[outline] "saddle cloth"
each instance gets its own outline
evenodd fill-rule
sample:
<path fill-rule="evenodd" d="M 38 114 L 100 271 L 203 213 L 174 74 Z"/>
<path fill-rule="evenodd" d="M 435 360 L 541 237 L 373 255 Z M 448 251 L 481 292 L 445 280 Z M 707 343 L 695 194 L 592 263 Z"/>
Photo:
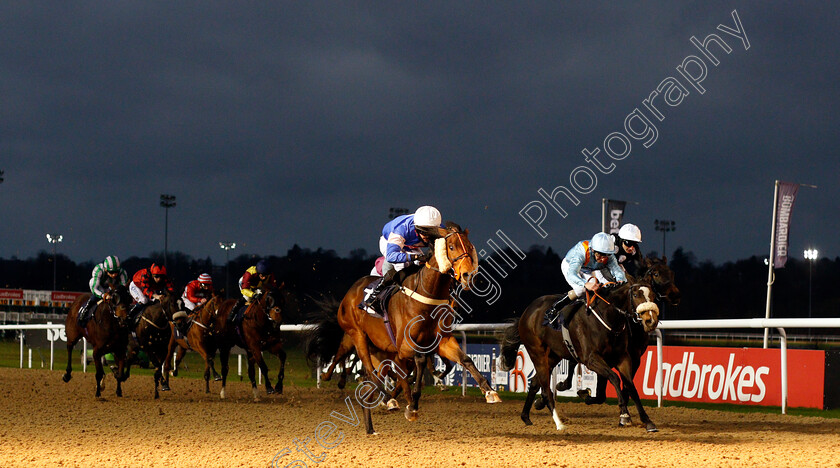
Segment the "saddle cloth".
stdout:
<path fill-rule="evenodd" d="M 366 311 L 367 313 L 381 318 L 384 314 L 385 310 L 390 299 L 394 294 L 400 290 L 400 286 L 394 284 L 390 285 L 380 292 L 378 300 L 373 303 L 371 307 L 366 306 L 365 303 L 374 289 L 382 282 L 383 278 L 381 277 L 377 277 L 367 285 L 367 286 L 364 290 L 365 294 L 362 301 L 358 306 L 361 309 Z"/>

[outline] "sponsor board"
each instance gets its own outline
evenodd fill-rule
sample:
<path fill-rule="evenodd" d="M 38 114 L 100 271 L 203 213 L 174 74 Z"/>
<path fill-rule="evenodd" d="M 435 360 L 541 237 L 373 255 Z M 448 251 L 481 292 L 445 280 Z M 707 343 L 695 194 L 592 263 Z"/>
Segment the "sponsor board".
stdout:
<path fill-rule="evenodd" d="M 568 360 L 562 360 L 553 371 L 554 382 L 558 382 L 567 378 L 570 372 L 575 372 L 570 389 L 560 392 L 556 392 L 556 396 L 571 397 L 576 397 L 579 390 L 589 389 L 591 395 L 596 396 L 597 375 L 581 364 L 577 372 L 574 368 L 569 369 Z M 508 372 L 501 372 L 507 382 L 507 390 L 518 393 L 527 392 L 530 380 L 535 377 L 536 373 L 534 366 L 524 346 L 520 345 L 514 367 Z"/>
<path fill-rule="evenodd" d="M 781 380 L 781 358 L 779 349 L 683 347 L 665 346 L 663 350 L 663 372 L 662 395 L 664 400 L 775 406 L 781 406 L 782 401 Z M 795 407 L 823 408 L 825 385 L 825 352 L 816 350 L 788 350 L 788 406 Z M 657 399 L 660 392 L 656 385 L 657 360 L 655 347 L 649 347 L 643 356 L 634 381 L 641 399 Z M 606 397 L 615 397 L 614 389 L 608 385 Z"/>

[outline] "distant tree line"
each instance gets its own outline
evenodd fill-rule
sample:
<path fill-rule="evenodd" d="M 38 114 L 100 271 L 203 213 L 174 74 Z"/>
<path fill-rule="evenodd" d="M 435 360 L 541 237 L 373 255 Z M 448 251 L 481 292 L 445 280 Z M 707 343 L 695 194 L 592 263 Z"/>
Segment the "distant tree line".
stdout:
<path fill-rule="evenodd" d="M 753 257 L 717 265 L 709 261 L 698 262 L 692 253 L 679 248 L 668 261 L 683 296 L 681 306 L 665 308 L 662 319 L 753 318 L 764 317 L 767 276 L 767 268 L 762 257 Z M 284 255 L 266 257 L 279 281 L 285 284 L 289 312 L 285 320 L 291 323 L 305 321 L 306 313 L 330 299 L 340 300 L 351 284 L 371 270 L 376 257 L 361 249 L 354 250 L 346 257 L 339 257 L 334 250 L 300 248 L 297 244 Z M 533 246 L 526 253 L 526 258 L 506 270 L 507 277 L 502 278 L 490 269 L 485 269 L 501 290 L 490 304 L 487 298 L 466 291 L 460 296 L 473 312 L 464 316 L 465 322 L 500 322 L 519 315 L 532 300 L 542 295 L 559 293 L 569 289 L 560 271 L 561 256 L 549 247 Z M 790 259 L 785 268 L 775 270 L 772 316 L 788 318 L 808 317 L 809 283 L 809 263 L 804 260 Z M 44 250 L 32 259 L 0 259 L 0 288 L 51 290 L 53 278 L 53 255 Z M 811 316 L 816 317 L 840 317 L 840 296 L 833 287 L 840 282 L 840 257 L 834 259 L 822 258 L 813 263 Z M 210 258 L 196 259 L 179 252 L 168 252 L 167 267 L 180 295 L 185 284 L 204 272 L 211 274 L 217 290 L 225 294 L 225 264 L 213 264 Z M 76 263 L 60 253 L 56 258 L 57 288 L 66 291 L 87 291 L 94 262 Z M 238 297 L 237 283 L 244 271 L 263 257 L 244 254 L 230 260 L 228 286 L 231 297 Z M 155 263 L 163 264 L 163 252 L 153 252 L 148 256 L 122 258 L 122 265 L 130 275 Z"/>

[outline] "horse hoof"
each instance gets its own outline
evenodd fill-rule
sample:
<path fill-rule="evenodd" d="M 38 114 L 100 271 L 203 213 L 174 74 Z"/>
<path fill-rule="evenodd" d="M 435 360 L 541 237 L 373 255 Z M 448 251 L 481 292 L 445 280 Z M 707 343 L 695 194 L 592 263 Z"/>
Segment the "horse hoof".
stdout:
<path fill-rule="evenodd" d="M 542 410 L 546 405 L 545 401 L 542 399 L 538 399 L 540 400 L 535 401 L 533 406 L 535 410 Z"/>
<path fill-rule="evenodd" d="M 558 382 L 555 387 L 556 391 L 560 392 L 569 390 L 571 388 L 571 384 L 567 384 L 566 382 Z"/>
<path fill-rule="evenodd" d="M 529 417 L 525 415 L 521 415 L 521 418 L 523 422 L 524 422 L 526 426 L 530 426 L 533 425 L 533 424 Z"/>
<path fill-rule="evenodd" d="M 225 390 L 223 387 L 220 392 L 220 399 L 225 399 Z"/>
<path fill-rule="evenodd" d="M 501 403 L 502 401 L 496 391 L 491 390 L 487 392 L 486 391 L 485 397 L 486 403 L 490 404 Z"/>
<path fill-rule="evenodd" d="M 71 374 L 67 373 L 65 373 L 62 378 L 63 382 L 67 383 L 68 382 L 71 380 L 72 376 Z"/>
<path fill-rule="evenodd" d="M 588 389 L 582 389 L 577 392 L 578 397 L 585 400 L 588 398 L 591 398 L 591 391 Z"/>
<path fill-rule="evenodd" d="M 631 425 L 632 423 L 629 414 L 622 414 L 620 415 L 619 426 L 622 427 L 626 427 Z"/>
<path fill-rule="evenodd" d="M 649 432 L 653 433 L 654 432 L 658 432 L 658 430 L 655 425 L 651 422 L 646 425 L 646 431 Z"/>
<path fill-rule="evenodd" d="M 274 394 L 275 392 L 275 390 L 271 387 L 267 387 L 266 389 L 266 393 L 269 395 Z"/>
<path fill-rule="evenodd" d="M 169 372 L 170 376 L 177 377 L 178 373 L 178 371 L 177 370 L 173 370 Z"/>
<path fill-rule="evenodd" d="M 220 381 L 222 380 L 221 376 L 217 376 L 219 375 L 215 376 L 214 377 L 214 381 Z"/>
<path fill-rule="evenodd" d="M 419 411 L 411 410 L 409 406 L 407 406 L 405 412 L 405 416 L 408 421 L 413 422 L 417 421 L 419 418 Z"/>
<path fill-rule="evenodd" d="M 160 386 L 160 391 L 169 391 L 171 390 L 169 385 L 165 384 L 164 384 Z"/>
<path fill-rule="evenodd" d="M 330 381 L 332 376 L 333 375 L 327 375 L 326 373 L 322 373 L 321 376 L 321 380 L 324 381 Z"/>
<path fill-rule="evenodd" d="M 154 399 L 159 399 L 160 397 L 158 392 L 156 391 L 154 395 Z"/>
<path fill-rule="evenodd" d="M 399 404 L 396 400 L 392 398 L 387 402 L 386 406 L 386 410 L 389 411 L 394 411 L 399 409 Z"/>
<path fill-rule="evenodd" d="M 283 392 L 283 385 L 282 383 L 278 383 L 275 387 L 274 389 L 277 394 L 282 394 Z"/>

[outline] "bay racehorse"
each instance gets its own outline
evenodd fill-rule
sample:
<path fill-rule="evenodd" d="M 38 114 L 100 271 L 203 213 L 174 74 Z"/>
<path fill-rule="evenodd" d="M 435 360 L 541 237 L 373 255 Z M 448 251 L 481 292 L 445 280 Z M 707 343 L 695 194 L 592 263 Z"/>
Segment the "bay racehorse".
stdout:
<path fill-rule="evenodd" d="M 606 377 L 616 390 L 620 412 L 619 424 L 625 426 L 631 423 L 626 400 L 621 389 L 622 382 L 635 403 L 641 420 L 651 432 L 658 430 L 644 410 L 632 379 L 633 358 L 628 350 L 630 335 L 630 323 L 634 320 L 641 321 L 646 333 L 652 331 L 658 323 L 658 308 L 653 301 L 654 294 L 650 285 L 644 282 L 635 282 L 600 289 L 585 302 L 575 302 L 566 307 L 575 309 L 568 324 L 568 337 L 564 337 L 563 332 L 544 325 L 544 312 L 561 297 L 557 295 L 543 296 L 533 301 L 513 324 L 506 329 L 501 351 L 506 369 L 511 369 L 515 363 L 520 343 L 524 345 L 534 365 L 538 385 L 530 385 L 520 419 L 528 425 L 532 424 L 529 415 L 537 390 L 541 390 L 558 430 L 564 430 L 564 425 L 556 410 L 554 392 L 550 387 L 550 372 L 565 357 L 582 363 L 597 374 Z M 619 375 L 613 372 L 611 368 L 617 368 Z"/>
<path fill-rule="evenodd" d="M 248 375 L 252 385 L 254 400 L 258 400 L 255 366 L 259 368 L 265 381 L 266 394 L 282 393 L 286 357 L 286 353 L 282 348 L 283 342 L 279 328 L 282 323 L 282 309 L 285 303 L 284 297 L 281 291 L 282 285 L 277 288 L 272 288 L 266 292 L 260 293 L 252 299 L 244 313 L 242 322 L 240 326 L 240 333 L 236 334 L 237 344 L 247 351 L 248 363 Z M 277 384 L 273 388 L 268 373 L 268 368 L 263 357 L 263 350 L 276 355 L 280 359 Z"/>
<path fill-rule="evenodd" d="M 368 313 L 358 307 L 365 296 L 365 289 L 375 278 L 368 275 L 356 281 L 342 299 L 334 319 L 319 321 L 313 331 L 314 340 L 310 340 L 307 352 L 309 359 L 319 357 L 325 363 L 338 353 L 340 346 L 347 350 L 351 344 L 363 364 L 367 380 L 361 384 L 369 390 L 365 395 L 379 401 L 391 392 L 379 379 L 387 372 L 395 377 L 404 390 L 408 401 L 404 415 L 410 422 L 419 418 L 419 403 L 428 353 L 432 352 L 441 344 L 442 334 L 438 332 L 439 321 L 441 327 L 454 322 L 455 313 L 450 305 L 450 290 L 456 280 L 467 291 L 478 264 L 476 250 L 468 238 L 468 231 L 463 231 L 455 223 L 447 223 L 447 227 L 434 229 L 429 235 L 434 241 L 433 254 L 426 264 L 404 280 L 398 293 L 392 296 L 387 307 L 389 320 Z M 362 405 L 367 434 L 374 434 L 370 408 L 376 406 L 376 401 L 367 401 Z M 394 359 L 381 360 L 379 365 L 374 366 L 375 349 Z M 409 388 L 407 377 L 413 368 L 416 373 L 413 390 Z"/>
<path fill-rule="evenodd" d="M 67 341 L 67 364 L 66 371 L 63 377 L 63 382 L 69 382 L 72 377 L 72 352 L 75 345 L 83 336 L 93 348 L 93 360 L 96 370 L 95 376 L 96 384 L 96 397 L 100 397 L 105 374 L 102 362 L 103 356 L 108 353 L 113 353 L 120 373 L 125 363 L 125 356 L 129 331 L 127 325 L 127 314 L 132 300 L 127 288 L 123 285 L 109 290 L 107 294 L 108 298 L 95 305 L 89 319 L 84 327 L 80 327 L 77 320 L 79 310 L 90 298 L 91 294 L 83 294 L 76 299 L 71 306 L 66 318 L 65 325 Z M 122 397 L 121 381 L 117 378 L 116 393 L 118 397 Z"/>
<path fill-rule="evenodd" d="M 674 274 L 667 264 L 667 258 L 645 258 L 637 275 L 641 280 L 650 284 L 656 296 L 655 301 L 662 312 L 662 304 L 668 304 L 674 306 L 678 305 L 682 296 L 674 281 Z M 634 377 L 640 365 L 641 358 L 647 349 L 649 342 L 649 336 L 640 322 L 630 321 L 630 335 L 628 343 L 628 351 L 633 359 L 631 375 Z M 606 398 L 606 392 L 607 378 L 597 375 L 596 396 L 592 397 L 588 389 L 579 391 L 579 395 L 585 400 L 586 404 L 602 404 Z M 562 391 L 571 388 L 571 382 L 574 374 L 571 370 L 567 376 L 566 380 L 557 384 L 557 390 Z M 545 402 L 543 398 L 535 404 L 535 409 L 541 409 Z M 568 368 L 573 369 L 576 362 L 572 361 Z M 625 399 L 630 397 L 623 388 Z M 628 281 L 635 281 L 631 276 Z"/>
<path fill-rule="evenodd" d="M 127 362 L 120 380 L 125 381 L 130 377 L 130 368 L 136 361 L 140 349 L 147 354 L 154 369 L 154 398 L 159 399 L 159 385 L 164 382 L 161 369 L 168 356 L 167 352 L 170 339 L 172 335 L 172 321 L 179 308 L 179 302 L 176 296 L 168 291 L 159 292 L 159 299 L 146 305 L 137 318 L 132 330 L 133 333 L 128 344 Z M 168 386 L 164 386 L 163 390 L 168 390 Z"/>
<path fill-rule="evenodd" d="M 172 354 L 177 351 L 174 368 L 172 375 L 177 376 L 178 367 L 187 350 L 196 351 L 203 359 L 205 363 L 205 393 L 209 393 L 209 381 L 212 373 L 214 380 L 218 381 L 222 379 L 215 370 L 214 357 L 221 335 L 214 320 L 220 307 L 224 301 L 219 295 L 214 294 L 206 303 L 196 308 L 189 318 L 189 328 L 185 334 L 176 336 L 174 323 L 171 325 L 173 333 L 168 345 L 167 356 L 163 368 L 165 390 L 168 389 L 168 382 L 169 372 L 172 367 Z"/>

